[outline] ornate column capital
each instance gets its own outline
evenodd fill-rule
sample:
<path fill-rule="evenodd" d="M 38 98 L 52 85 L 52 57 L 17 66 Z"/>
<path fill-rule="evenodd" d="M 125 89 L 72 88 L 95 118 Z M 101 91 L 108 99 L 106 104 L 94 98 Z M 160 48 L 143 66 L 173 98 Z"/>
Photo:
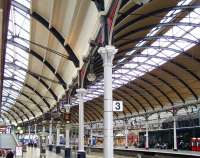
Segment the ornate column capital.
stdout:
<path fill-rule="evenodd" d="M 83 88 L 80 88 L 76 90 L 77 94 L 78 94 L 78 98 L 81 99 L 83 99 L 84 96 L 87 92 L 87 90 Z"/>
<path fill-rule="evenodd" d="M 110 45 L 108 45 L 104 47 L 100 47 L 98 50 L 98 52 L 101 56 L 103 58 L 104 66 L 107 65 L 112 65 L 112 62 L 115 54 L 117 53 L 118 49 L 117 50 L 114 46 Z"/>
<path fill-rule="evenodd" d="M 79 94 L 86 94 L 87 92 L 87 90 L 83 88 L 80 88 L 75 91 Z"/>

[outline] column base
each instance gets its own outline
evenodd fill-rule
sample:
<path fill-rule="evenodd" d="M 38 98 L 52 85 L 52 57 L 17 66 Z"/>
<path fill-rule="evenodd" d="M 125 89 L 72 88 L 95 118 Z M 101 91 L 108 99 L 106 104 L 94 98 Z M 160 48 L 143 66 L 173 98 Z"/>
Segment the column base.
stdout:
<path fill-rule="evenodd" d="M 56 154 L 62 153 L 61 152 L 61 147 L 60 146 L 56 146 Z"/>
<path fill-rule="evenodd" d="M 71 158 L 71 148 L 69 147 L 70 148 L 65 148 L 65 158 Z"/>
<path fill-rule="evenodd" d="M 149 150 L 149 148 L 144 148 L 147 150 Z"/>
<path fill-rule="evenodd" d="M 53 145 L 49 145 L 49 151 L 53 151 Z"/>
<path fill-rule="evenodd" d="M 137 154 L 136 158 L 142 158 L 142 155 L 141 154 Z"/>
<path fill-rule="evenodd" d="M 128 149 L 128 146 L 125 146 L 125 149 Z"/>
<path fill-rule="evenodd" d="M 178 151 L 178 149 L 173 149 L 173 151 Z"/>
<path fill-rule="evenodd" d="M 78 151 L 77 158 L 86 158 L 86 154 L 85 151 Z"/>

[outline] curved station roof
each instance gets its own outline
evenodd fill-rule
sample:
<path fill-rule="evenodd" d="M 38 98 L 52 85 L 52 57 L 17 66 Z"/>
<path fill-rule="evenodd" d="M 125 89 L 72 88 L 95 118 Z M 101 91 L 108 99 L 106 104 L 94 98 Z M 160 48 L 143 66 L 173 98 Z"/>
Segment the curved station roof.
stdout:
<path fill-rule="evenodd" d="M 124 105 L 123 112 L 114 112 L 114 119 L 136 116 L 157 111 L 179 106 L 183 107 L 188 104 L 197 106 L 200 94 L 200 57 L 199 53 L 200 27 L 200 1 L 196 0 L 166 0 L 162 1 L 158 0 L 144 1 L 140 3 L 140 1 L 128 0 L 104 1 L 104 13 L 100 12 L 101 8 L 97 7 L 97 3 L 92 1 L 64 0 L 57 1 L 55 0 L 36 0 L 32 1 L 28 0 L 12 0 L 10 3 L 10 9 L 8 22 L 7 39 L 5 55 L 4 72 L 2 91 L 1 116 L 6 118 L 15 124 L 28 122 L 37 120 L 53 113 L 62 101 L 67 101 L 71 106 L 71 123 L 78 123 L 78 101 L 76 91 L 79 81 L 78 74 L 84 74 L 85 78 L 83 84 L 87 91 L 85 98 L 84 108 L 85 122 L 100 121 L 103 119 L 103 62 L 100 55 L 97 52 L 98 48 L 102 45 L 101 40 L 104 35 L 102 28 L 102 15 L 106 14 L 105 18 L 110 32 L 110 36 L 109 43 L 113 45 L 118 49 L 113 62 L 113 100 L 122 100 Z M 96 76 L 96 80 L 92 82 L 88 81 L 87 76 L 92 70 Z"/>

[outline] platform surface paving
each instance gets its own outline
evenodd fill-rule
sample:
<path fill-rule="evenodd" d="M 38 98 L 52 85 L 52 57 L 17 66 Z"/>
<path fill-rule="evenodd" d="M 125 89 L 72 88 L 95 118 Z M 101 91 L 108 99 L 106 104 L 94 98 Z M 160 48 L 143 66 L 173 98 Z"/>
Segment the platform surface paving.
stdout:
<path fill-rule="evenodd" d="M 40 152 L 39 148 L 27 148 L 27 152 L 24 152 L 23 154 L 23 158 L 40 158 Z M 57 154 L 54 152 L 49 152 L 47 149 L 46 151 L 46 158 L 64 158 L 64 153 L 62 152 L 61 154 Z M 103 158 L 103 153 L 101 153 L 91 152 L 88 156 L 87 154 L 87 158 Z M 130 157 L 126 156 L 115 155 L 114 158 L 128 158 Z M 76 158 L 75 154 L 73 152 L 72 158 Z M 131 158 L 133 158 L 132 155 Z"/>

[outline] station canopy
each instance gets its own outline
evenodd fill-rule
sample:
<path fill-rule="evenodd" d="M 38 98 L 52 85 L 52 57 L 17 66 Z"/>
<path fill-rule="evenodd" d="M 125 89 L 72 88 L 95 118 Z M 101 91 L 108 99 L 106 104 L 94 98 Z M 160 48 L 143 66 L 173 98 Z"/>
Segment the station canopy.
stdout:
<path fill-rule="evenodd" d="M 113 100 L 123 100 L 124 108 L 123 112 L 114 112 L 114 118 L 125 117 L 158 110 L 170 107 L 192 103 L 198 104 L 200 93 L 200 73 L 199 69 L 200 65 L 199 51 L 200 29 L 200 1 L 196 0 L 152 0 L 145 4 L 138 4 L 137 1 L 129 0 L 121 1 L 117 14 L 113 32 L 112 44 L 118 49 L 113 62 Z M 99 24 L 99 15 L 94 3 L 89 1 L 85 5 L 76 1 L 36 0 L 32 1 L 26 0 L 12 0 L 10 12 L 5 64 L 3 88 L 1 114 L 13 122 L 18 123 L 25 122 L 41 116 L 50 111 L 58 105 L 58 101 L 66 97 L 67 92 L 71 89 L 71 121 L 78 124 L 78 103 L 75 80 L 77 76 L 77 67 L 84 65 L 83 58 L 90 54 L 89 40 L 95 37 Z M 93 57 L 94 61 L 93 70 L 96 76 L 96 81 L 90 82 L 86 79 L 84 87 L 87 89 L 84 106 L 85 122 L 100 121 L 103 119 L 103 95 L 104 91 L 103 68 L 103 62 L 100 55 L 96 52 Z"/>

